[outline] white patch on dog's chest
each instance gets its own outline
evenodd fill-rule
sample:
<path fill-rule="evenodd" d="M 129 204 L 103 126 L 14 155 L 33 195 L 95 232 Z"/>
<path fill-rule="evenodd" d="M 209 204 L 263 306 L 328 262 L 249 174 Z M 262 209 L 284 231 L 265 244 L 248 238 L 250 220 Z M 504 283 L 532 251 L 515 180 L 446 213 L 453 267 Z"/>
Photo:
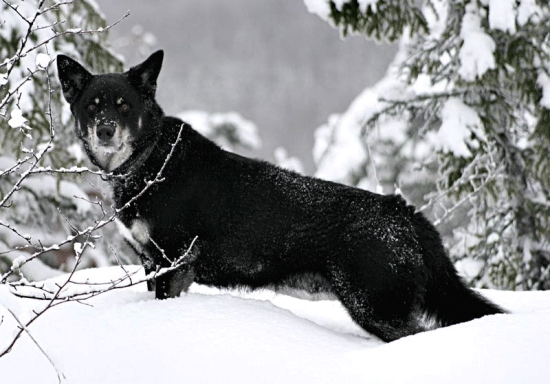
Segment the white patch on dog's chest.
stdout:
<path fill-rule="evenodd" d="M 147 244 L 149 241 L 150 236 L 149 233 L 149 228 L 145 221 L 141 220 L 135 220 L 132 224 L 132 226 L 130 230 L 132 235 L 137 242 L 143 245 Z"/>
<path fill-rule="evenodd" d="M 149 227 L 145 221 L 137 219 L 132 222 L 131 228 L 129 228 L 123 224 L 119 219 L 114 219 L 119 231 L 122 235 L 136 250 L 141 252 L 143 248 L 150 240 Z"/>

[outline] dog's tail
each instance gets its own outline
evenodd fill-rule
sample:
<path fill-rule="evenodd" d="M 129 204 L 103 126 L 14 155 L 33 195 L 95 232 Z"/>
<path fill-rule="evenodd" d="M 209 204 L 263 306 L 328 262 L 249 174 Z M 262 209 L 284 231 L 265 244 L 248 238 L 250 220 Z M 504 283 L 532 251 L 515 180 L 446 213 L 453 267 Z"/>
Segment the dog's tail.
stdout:
<path fill-rule="evenodd" d="M 468 321 L 488 315 L 504 313 L 507 312 L 465 285 L 453 268 L 445 279 L 439 279 L 439 283 L 434 285 L 426 292 L 425 301 L 425 309 L 430 317 L 435 318 L 440 325 L 446 326 Z"/>
<path fill-rule="evenodd" d="M 506 311 L 482 296 L 467 286 L 459 276 L 453 264 L 447 255 L 436 230 L 431 226 L 424 226 L 423 237 L 419 239 L 424 250 L 425 260 L 430 274 L 427 279 L 423 306 L 428 316 L 435 319 L 442 327 L 468 321 L 488 315 L 506 313 Z"/>

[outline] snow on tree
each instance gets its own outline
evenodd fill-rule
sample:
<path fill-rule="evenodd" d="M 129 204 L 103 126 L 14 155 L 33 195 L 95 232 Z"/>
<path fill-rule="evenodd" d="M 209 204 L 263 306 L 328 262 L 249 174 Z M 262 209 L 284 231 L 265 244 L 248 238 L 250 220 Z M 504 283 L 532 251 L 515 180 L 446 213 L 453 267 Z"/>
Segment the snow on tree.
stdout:
<path fill-rule="evenodd" d="M 97 71 L 122 70 L 122 61 L 106 47 L 107 28 L 104 16 L 93 0 L 58 2 L 44 0 L 37 2 L 5 1 L 0 4 L 0 126 L 0 139 L 2 150 L 0 158 L 0 276 L 5 279 L 5 273 L 18 272 L 9 277 L 23 276 L 32 279 L 42 279 L 56 272 L 46 265 L 57 268 L 62 261 L 70 269 L 72 247 L 70 243 L 61 248 L 53 245 L 79 231 L 76 227 L 98 211 L 91 202 L 95 195 L 102 199 L 101 193 L 88 179 L 94 176 L 85 169 L 83 152 L 75 140 L 69 107 L 62 99 L 62 93 L 57 80 L 52 74 L 56 55 L 62 53 L 75 57 Z M 87 265 L 106 265 L 106 256 L 92 249 L 88 252 Z M 43 254 L 31 265 L 24 262 L 35 252 Z M 52 247 L 50 252 L 44 251 Z"/>
<path fill-rule="evenodd" d="M 176 115 L 181 119 L 189 124 L 196 130 L 204 136 L 214 141 L 224 149 L 233 152 L 237 152 L 240 150 L 255 151 L 261 149 L 262 143 L 258 128 L 255 123 L 246 119 L 236 112 L 218 113 L 210 113 L 203 111 L 187 110 Z M 281 147 L 277 147 L 273 154 L 275 163 L 281 167 L 287 169 L 300 173 L 304 173 L 304 168 L 302 162 L 296 157 L 290 156 L 285 148 Z"/>
<path fill-rule="evenodd" d="M 76 267 L 96 266 L 137 261 L 136 255 L 124 245 L 114 230 L 102 230 L 116 215 L 111 212 L 110 192 L 101 181 L 102 172 L 87 167 L 89 163 L 73 132 L 73 120 L 68 105 L 63 99 L 61 90 L 52 64 L 58 54 L 63 53 L 83 63 L 95 73 L 123 71 L 122 59 L 107 44 L 108 31 L 115 23 L 107 27 L 104 15 L 93 0 L 57 2 L 43 0 L 38 2 L 3 1 L 0 5 L 0 75 L 0 141 L 2 145 L 0 156 L 0 283 L 21 279 L 40 280 L 59 273 L 56 268 L 71 272 Z M 207 119 L 212 129 L 207 135 L 230 149 L 242 148 L 255 149 L 261 144 L 255 125 L 235 113 L 210 115 Z M 142 48 L 150 49 L 155 40 L 151 34 L 138 30 Z"/>
<path fill-rule="evenodd" d="M 197 111 L 189 110 L 179 113 L 178 117 L 192 126 L 193 128 L 206 137 L 214 141 L 223 148 L 233 152 L 239 149 L 256 150 L 261 147 L 261 139 L 260 139 L 257 126 L 252 122 L 245 119 L 239 114 L 235 112 L 221 113 L 214 113 L 210 114 L 203 111 Z"/>
<path fill-rule="evenodd" d="M 338 29 L 343 36 L 354 33 L 381 40 L 400 40 L 400 51 L 384 79 L 373 88 L 365 90 L 342 115 L 333 115 L 327 124 L 317 130 L 314 152 L 319 176 L 386 192 L 396 187 L 406 192 L 416 191 L 418 185 L 428 201 L 427 207 L 438 210 L 437 222 L 453 222 L 458 227 L 446 239 L 452 256 L 475 286 L 513 289 L 550 289 L 550 167 L 548 155 L 550 144 L 550 7 L 547 1 L 531 0 L 426 0 L 421 3 L 405 0 L 304 0 L 307 8 Z M 467 212 L 466 220 L 455 220 L 452 213 Z M 435 181 L 437 192 L 430 192 L 429 183 Z M 421 176 L 413 176 L 415 170 L 422 170 Z"/>

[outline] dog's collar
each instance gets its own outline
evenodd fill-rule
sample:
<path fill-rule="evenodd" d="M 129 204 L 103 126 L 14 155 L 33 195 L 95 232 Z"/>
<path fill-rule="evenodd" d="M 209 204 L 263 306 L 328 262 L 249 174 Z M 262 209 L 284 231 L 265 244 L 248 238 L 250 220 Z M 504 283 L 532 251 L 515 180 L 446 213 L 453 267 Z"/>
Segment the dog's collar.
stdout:
<path fill-rule="evenodd" d="M 122 164 L 111 172 L 107 179 L 124 178 L 131 175 L 145 163 L 148 159 L 157 145 L 158 139 L 153 142 L 153 144 L 148 146 L 142 151 L 138 155 L 132 156 Z"/>

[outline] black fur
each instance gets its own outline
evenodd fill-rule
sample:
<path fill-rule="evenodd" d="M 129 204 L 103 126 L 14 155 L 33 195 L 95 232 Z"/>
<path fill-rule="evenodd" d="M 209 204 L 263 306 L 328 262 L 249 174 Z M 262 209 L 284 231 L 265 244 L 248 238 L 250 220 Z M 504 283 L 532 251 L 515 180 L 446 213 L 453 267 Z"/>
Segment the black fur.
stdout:
<path fill-rule="evenodd" d="M 129 175 L 111 179 L 116 205 L 121 207 L 144 188 L 146 180 L 153 180 L 165 161 L 182 126 L 182 141 L 176 145 L 173 157 L 167 162 L 162 182 L 156 184 L 120 214 L 120 220 L 128 229 L 137 223 L 147 229 L 147 240 L 142 239 L 144 231 L 134 231 L 142 237 L 133 241 L 148 271 L 168 263 L 159 248 L 172 260 L 183 254 L 197 235 L 191 264 L 169 275 L 156 280 L 156 298 L 175 297 L 193 281 L 219 287 L 277 287 L 286 286 L 331 292 L 342 302 L 355 322 L 383 340 L 390 341 L 425 330 L 419 320 L 423 316 L 435 318 L 442 325 L 449 325 L 504 311 L 464 285 L 444 250 L 439 234 L 423 215 L 418 213 L 399 196 L 385 196 L 327 181 L 299 175 L 262 161 L 254 160 L 224 151 L 180 120 L 164 116 L 154 97 L 156 81 L 162 62 L 162 52 L 158 51 L 142 64 L 122 74 L 92 75 L 78 64 L 65 56 L 58 56 L 59 75 L 66 98 L 81 131 L 88 129 L 91 116 L 85 107 L 93 100 L 100 98 L 99 109 L 122 128 L 131 132 L 131 156 L 112 172 Z M 124 114 L 117 110 L 112 101 L 120 97 L 132 103 L 131 112 Z M 84 132 L 78 132 L 93 162 L 96 157 Z M 136 125 L 140 116 L 143 122 L 141 130 Z"/>

